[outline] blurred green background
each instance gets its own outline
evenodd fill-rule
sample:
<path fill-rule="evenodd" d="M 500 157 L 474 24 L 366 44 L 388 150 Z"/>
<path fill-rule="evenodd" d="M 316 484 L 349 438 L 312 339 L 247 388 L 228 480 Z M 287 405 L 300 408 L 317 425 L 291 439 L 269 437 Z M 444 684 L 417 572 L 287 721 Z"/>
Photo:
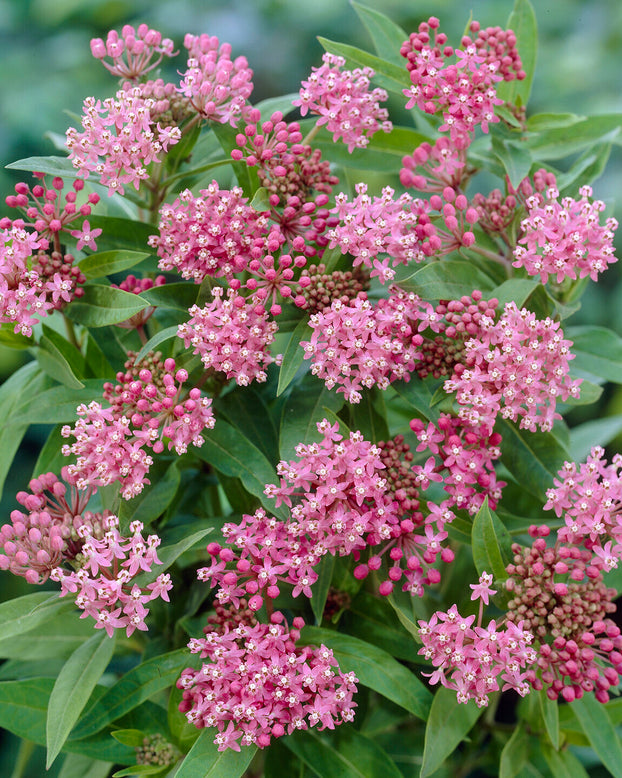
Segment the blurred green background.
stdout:
<path fill-rule="evenodd" d="M 24 157 L 57 153 L 45 133 L 63 134 L 68 125 L 76 125 L 84 97 L 91 95 L 102 98 L 114 93 L 118 84 L 90 54 L 89 40 L 126 23 L 147 23 L 172 39 L 181 50 L 185 33 L 208 33 L 232 44 L 234 57 L 244 53 L 255 73 L 253 101 L 297 90 L 312 66 L 320 63 L 322 49 L 314 37 L 318 35 L 367 48 L 372 44 L 347 0 L 175 0 L 168 2 L 145 0 L 0 0 L 0 188 L 2 201 L 24 175 L 3 170 L 4 165 Z M 530 113 L 542 111 L 588 113 L 622 112 L 622 3 L 618 0 L 532 0 L 537 14 L 540 42 Z M 452 43 L 457 43 L 470 13 L 484 26 L 505 24 L 513 6 L 513 0 L 429 0 L 421 3 L 416 0 L 367 0 L 367 4 L 389 15 L 409 33 L 432 14 L 438 16 Z M 620 271 L 615 266 L 598 285 L 591 284 L 582 309 L 571 322 L 602 324 L 622 333 L 622 287 Z M 26 485 L 36 453 L 49 428 L 33 427 L 8 480 L 9 487 L 0 505 L 3 516 L 15 506 L 13 491 Z M 594 185 L 595 196 L 606 201 L 622 222 L 618 193 L 622 176 L 622 148 L 615 147 L 607 171 Z M 0 743 L 0 775 L 10 777 L 17 761 L 17 740 L 5 737 Z M 605 415 L 622 412 L 622 393 L 608 386 L 600 404 L 586 413 Z M 0 383 L 28 355 L 0 348 Z M 21 580 L 3 580 L 1 600 L 30 590 Z M 23 778 L 37 778 L 44 773 L 41 763 L 32 759 Z M 176 81 L 175 68 L 170 66 L 165 75 Z M 0 215 L 10 215 L 9 209 L 0 204 Z M 585 410 L 575 416 L 575 421 L 585 419 Z M 55 766 L 47 775 L 53 778 L 59 772 Z"/>

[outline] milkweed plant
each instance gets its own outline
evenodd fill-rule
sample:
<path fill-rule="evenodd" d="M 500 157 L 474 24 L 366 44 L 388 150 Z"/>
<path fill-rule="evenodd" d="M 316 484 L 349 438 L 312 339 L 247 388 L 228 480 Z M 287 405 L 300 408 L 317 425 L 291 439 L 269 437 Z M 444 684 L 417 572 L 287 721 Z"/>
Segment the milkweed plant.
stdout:
<path fill-rule="evenodd" d="M 622 340 L 608 328 L 572 325 L 583 292 L 614 264 L 616 221 L 591 185 L 605 167 L 621 116 L 529 112 L 528 101 L 536 57 L 536 18 L 528 0 L 518 0 L 504 29 L 468 21 L 462 39 L 450 41 L 435 17 L 406 32 L 373 8 L 351 4 L 373 40 L 375 53 L 320 38 L 325 53 L 296 93 L 253 103 L 253 64 L 216 38 L 194 30 L 176 43 L 142 23 L 91 41 L 91 52 L 110 73 L 110 98 L 88 97 L 55 156 L 24 159 L 7 166 L 24 172 L 0 222 L 0 342 L 32 357 L 0 387 L 2 482 L 30 424 L 49 426 L 29 484 L 16 484 L 15 507 L 0 528 L 0 568 L 34 590 L 0 605 L 0 725 L 19 737 L 43 746 L 62 777 L 142 775 L 211 778 L 583 775 L 597 763 L 622 776 L 620 681 L 622 637 L 615 615 L 622 542 L 622 455 L 604 450 L 616 433 L 600 425 L 567 426 L 564 414 L 598 399 L 605 381 L 622 383 Z M 161 76 L 171 57 L 180 76 L 169 82 Z"/>

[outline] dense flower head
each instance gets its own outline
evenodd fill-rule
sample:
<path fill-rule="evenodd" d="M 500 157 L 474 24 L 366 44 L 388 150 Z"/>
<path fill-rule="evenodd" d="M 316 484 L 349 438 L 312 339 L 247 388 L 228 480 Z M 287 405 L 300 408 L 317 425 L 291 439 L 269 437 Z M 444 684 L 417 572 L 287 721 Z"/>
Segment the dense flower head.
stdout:
<path fill-rule="evenodd" d="M 473 624 L 475 616 L 462 617 L 454 604 L 447 612 L 437 611 L 429 621 L 419 621 L 419 634 L 424 646 L 419 651 L 436 669 L 431 673 L 425 673 L 432 685 L 440 682 L 444 687 L 456 691 L 458 703 L 466 703 L 472 698 L 480 708 L 488 704 L 488 694 L 512 688 L 523 697 L 530 691 L 526 670 L 536 661 L 537 656 L 532 646 L 533 636 L 521 621 L 516 624 L 511 621 L 504 625 L 493 620 L 485 627 Z"/>
<path fill-rule="evenodd" d="M 466 149 L 458 148 L 445 136 L 440 136 L 433 145 L 426 142 L 417 147 L 412 154 L 403 158 L 400 173 L 400 180 L 403 186 L 412 187 L 422 192 L 439 193 L 443 192 L 447 186 L 457 191 L 461 186 L 467 177 L 466 156 Z"/>
<path fill-rule="evenodd" d="M 614 255 L 613 237 L 619 223 L 613 218 L 608 218 L 604 225 L 600 225 L 600 214 L 605 208 L 604 202 L 597 200 L 591 202 L 592 188 L 586 185 L 580 189 L 581 200 L 566 197 L 559 200 L 559 191 L 553 186 L 547 189 L 545 196 L 536 193 L 526 199 L 527 215 L 521 222 L 522 234 L 514 251 L 514 267 L 524 267 L 530 276 L 539 275 L 544 284 L 552 276 L 559 284 L 566 278 L 574 279 L 588 276 L 595 282 L 608 265 L 618 260 Z"/>
<path fill-rule="evenodd" d="M 217 37 L 204 34 L 197 36 L 189 34 L 185 36 L 184 45 L 190 52 L 186 70 L 183 74 L 179 90 L 190 102 L 194 109 L 204 118 L 236 127 L 247 106 L 247 102 L 253 90 L 253 71 L 249 68 L 246 58 L 241 56 L 231 61 L 231 45 L 227 43 L 220 44 Z"/>
<path fill-rule="evenodd" d="M 353 266 L 364 265 L 371 270 L 371 276 L 377 276 L 382 283 L 392 280 L 395 274 L 392 268 L 399 264 L 422 261 L 433 254 L 438 246 L 434 241 L 436 230 L 430 219 L 428 202 L 414 198 L 405 193 L 394 200 L 395 191 L 389 187 L 383 188 L 381 197 L 370 197 L 367 193 L 367 184 L 360 183 L 355 186 L 357 196 L 349 203 L 347 194 L 341 193 L 336 197 L 336 205 L 332 211 L 339 219 L 339 223 L 328 232 L 329 248 L 339 246 L 341 251 L 354 257 Z"/>
<path fill-rule="evenodd" d="M 552 487 L 546 492 L 547 500 L 544 510 L 553 509 L 558 517 L 563 517 L 565 524 L 557 533 L 561 541 L 585 547 L 594 554 L 591 564 L 606 571 L 616 568 L 622 555 L 622 520 L 619 515 L 622 504 L 622 476 L 620 472 L 622 457 L 617 453 L 610 464 L 604 457 L 604 450 L 600 447 L 593 447 L 586 461 L 578 465 L 573 462 L 565 462 Z"/>
<path fill-rule="evenodd" d="M 481 193 L 476 193 L 473 198 L 472 203 L 478 212 L 479 218 L 478 223 L 487 233 L 499 233 L 504 234 L 507 229 L 515 217 L 517 205 L 517 200 L 514 194 L 503 195 L 499 189 L 494 189 L 486 196 Z"/>
<path fill-rule="evenodd" d="M 242 597 L 252 595 L 248 605 L 254 610 L 260 609 L 265 596 L 272 599 L 279 594 L 279 582 L 292 585 L 294 598 L 300 594 L 311 597 L 313 584 L 318 580 L 316 566 L 326 554 L 344 556 L 392 537 L 392 528 L 398 521 L 391 493 L 387 490 L 378 448 L 356 431 L 344 438 L 338 431 L 338 425 L 324 420 L 317 425 L 323 439 L 319 443 L 299 444 L 296 449 L 297 459 L 280 462 L 277 467 L 281 485 L 267 484 L 265 491 L 267 497 L 276 499 L 276 506 L 286 505 L 289 518 L 280 521 L 260 509 L 253 515 L 244 515 L 241 524 L 226 524 L 223 531 L 228 544 L 238 550 L 235 555 L 230 548 L 222 549 L 218 543 L 212 543 L 207 547 L 212 559 L 211 566 L 199 570 L 199 578 L 219 587 L 216 597 L 220 603 L 233 602 L 236 606 Z M 227 569 L 227 563 L 235 562 L 235 570 Z"/>
<path fill-rule="evenodd" d="M 157 67 L 165 56 L 170 57 L 174 55 L 172 39 L 162 38 L 162 34 L 143 23 L 136 28 L 128 24 L 124 25 L 120 36 L 116 30 L 109 30 L 105 44 L 101 38 L 95 38 L 91 40 L 91 51 L 94 57 L 100 60 L 106 69 L 113 75 L 129 81 L 136 81 Z M 104 61 L 106 57 L 111 58 L 111 62 Z"/>
<path fill-rule="evenodd" d="M 265 382 L 267 378 L 265 369 L 274 359 L 269 352 L 269 346 L 273 342 L 277 329 L 276 323 L 270 320 L 264 307 L 247 301 L 231 288 L 224 299 L 222 287 L 212 289 L 213 301 L 202 308 L 196 305 L 189 309 L 190 319 L 178 327 L 178 336 L 184 340 L 184 346 L 200 356 L 205 368 L 225 373 L 227 379 L 234 378 L 239 386 L 246 386 L 252 381 Z"/>
<path fill-rule="evenodd" d="M 281 253 L 278 259 L 271 255 L 266 255 L 259 259 L 252 259 L 248 265 L 248 277 L 243 287 L 251 292 L 249 300 L 259 306 L 269 309 L 271 315 L 275 316 L 281 313 L 281 305 L 277 300 L 292 300 L 296 306 L 301 307 L 305 306 L 305 298 L 301 295 L 294 293 L 299 286 L 307 286 L 311 281 L 303 275 L 299 279 L 295 279 L 295 271 L 305 266 L 307 261 L 304 255 L 293 257 L 288 254 Z M 237 280 L 231 284 L 237 289 L 243 285 L 237 286 Z"/>
<path fill-rule="evenodd" d="M 147 765 L 172 766 L 179 760 L 182 755 L 178 748 L 173 744 L 166 740 L 162 734 L 157 733 L 152 735 L 146 735 L 143 739 L 142 746 L 135 746 L 136 760 L 136 765 Z"/>
<path fill-rule="evenodd" d="M 408 379 L 421 353 L 417 350 L 423 339 L 414 333 L 406 317 L 406 305 L 402 299 L 404 293 L 394 292 L 388 300 L 382 300 L 375 307 L 363 294 L 345 305 L 339 300 L 333 301 L 330 307 L 311 316 L 309 323 L 313 331 L 310 341 L 301 341 L 305 359 L 312 359 L 311 372 L 323 380 L 329 390 L 337 386 L 337 391 L 343 393 L 349 403 L 360 403 L 362 389 L 377 386 L 385 390 L 393 380 Z"/>
<path fill-rule="evenodd" d="M 556 700 L 560 694 L 567 703 L 581 697 L 584 693 L 594 691 L 598 701 L 607 702 L 609 688 L 617 686 L 622 668 L 622 636 L 619 629 L 607 616 L 615 611 L 613 600 L 617 593 L 604 585 L 601 573 L 593 567 L 591 551 L 572 544 L 564 544 L 559 540 L 551 547 L 545 541 L 550 529 L 543 525 L 530 527 L 530 534 L 534 539 L 531 548 L 513 544 L 514 560 L 506 569 L 510 577 L 505 584 L 512 597 L 508 603 L 508 620 L 520 620 L 524 628 L 531 631 L 539 644 L 537 651 L 537 667 L 528 673 L 528 681 L 537 689 L 546 687 L 548 697 Z"/>
<path fill-rule="evenodd" d="M 7 229 L 0 229 L 0 321 L 14 324 L 16 333 L 31 336 L 33 327 L 39 319 L 45 317 L 55 307 L 48 291 L 47 279 L 39 274 L 36 269 L 28 267 L 32 256 L 41 244 L 38 235 L 13 224 Z M 56 285 L 63 280 L 60 275 L 51 279 Z"/>
<path fill-rule="evenodd" d="M 258 623 L 254 620 L 222 623 L 207 630 L 204 638 L 192 639 L 188 644 L 191 652 L 207 660 L 197 671 L 190 668 L 183 671 L 176 685 L 184 691 L 180 709 L 197 728 L 216 727 L 218 731 L 214 741 L 221 752 L 229 749 L 240 751 L 241 746 L 256 745 L 261 748 L 268 746 L 272 739 L 316 726 L 321 730 L 353 720 L 355 704 L 352 699 L 357 680 L 353 673 L 342 673 L 332 651 L 324 646 L 296 646 L 304 620 L 299 617 L 294 618 L 292 628 L 288 626 L 280 612 L 272 614 L 270 624 Z"/>
<path fill-rule="evenodd" d="M 160 269 L 165 271 L 176 270 L 185 278 L 200 283 L 207 276 L 231 278 L 234 274 L 244 271 L 251 258 L 261 256 L 266 249 L 277 250 L 281 240 L 268 235 L 270 230 L 267 214 L 257 211 L 249 205 L 240 187 L 234 187 L 230 190 L 221 190 L 217 182 L 213 181 L 206 189 L 202 189 L 196 198 L 189 189 L 182 191 L 172 205 L 164 204 L 160 210 L 159 235 L 150 236 L 149 245 L 158 251 Z"/>
<path fill-rule="evenodd" d="M 182 386 L 188 379 L 188 371 L 175 369 L 175 361 L 170 358 L 163 362 L 157 357 L 149 360 L 149 368 L 140 363 L 138 374 L 129 366 L 126 372 L 117 373 L 117 384 L 105 383 L 104 398 L 111 404 L 108 409 L 95 401 L 77 408 L 79 418 L 73 428 L 66 424 L 62 429 L 63 438 L 75 437 L 75 443 L 63 445 L 64 456 L 76 455 L 76 463 L 68 466 L 67 471 L 72 481 L 80 488 L 109 485 L 117 481 L 121 483 L 121 497 L 130 499 L 140 493 L 147 481 L 147 475 L 153 460 L 146 449 L 159 453 L 164 450 L 164 438 L 168 439 L 168 450 L 174 449 L 178 455 L 184 454 L 190 444 L 200 447 L 204 443 L 203 430 L 213 428 L 215 422 L 210 399 L 202 396 L 199 389 L 193 387 L 184 399 Z"/>
<path fill-rule="evenodd" d="M 482 56 L 487 64 L 499 63 L 498 71 L 505 81 L 510 81 L 515 79 L 522 80 L 526 79 L 526 74 L 522 67 L 522 63 L 518 52 L 516 36 L 512 29 L 504 30 L 498 26 L 481 29 L 480 22 L 472 21 L 468 30 L 474 37 L 465 34 L 461 40 L 461 45 L 465 48 L 474 46 L 478 55 Z"/>
<path fill-rule="evenodd" d="M 109 194 L 124 193 L 126 184 L 131 184 L 138 190 L 141 182 L 149 178 L 148 166 L 153 162 L 160 162 L 162 153 L 181 139 L 181 132 L 177 126 L 163 127 L 151 114 L 157 103 L 152 97 L 145 97 L 140 86 L 119 89 L 114 98 L 109 98 L 103 101 L 90 97 L 85 100 L 81 133 L 71 126 L 66 132 L 66 142 L 72 163 L 82 177 L 86 178 L 92 173 L 97 174 L 102 184 L 108 186 Z"/>
<path fill-rule="evenodd" d="M 64 199 L 60 196 L 64 188 L 64 180 L 58 176 L 53 178 L 50 188 L 43 173 L 34 173 L 38 183 L 31 187 L 27 183 L 21 182 L 15 185 L 15 195 L 9 195 L 6 199 L 6 203 L 9 207 L 19 209 L 28 220 L 23 226 L 32 227 L 39 235 L 41 239 L 54 240 L 62 231 L 78 238 L 78 250 L 85 245 L 96 251 L 95 239 L 102 233 L 101 229 L 91 230 L 88 220 L 83 220 L 81 230 L 70 230 L 69 225 L 91 215 L 91 206 L 97 204 L 101 198 L 95 193 L 89 194 L 86 202 L 78 207 L 77 200 L 78 193 L 84 188 L 84 182 L 81 178 L 73 181 L 72 189 L 64 194 Z M 10 227 L 10 219 L 1 219 L 0 228 Z"/>
<path fill-rule="evenodd" d="M 495 115 L 495 107 L 504 103 L 496 94 L 496 84 L 512 73 L 513 69 L 521 61 L 504 62 L 506 51 L 513 50 L 516 38 L 508 30 L 499 60 L 490 38 L 484 39 L 481 34 L 475 44 L 466 38 L 463 51 L 447 45 L 447 36 L 438 32 L 439 20 L 432 16 L 427 22 L 420 24 L 418 32 L 413 32 L 401 48 L 401 54 L 406 58 L 412 86 L 403 91 L 408 100 L 406 109 L 416 106 L 421 110 L 429 114 L 442 113 L 443 122 L 439 128 L 441 132 L 449 131 L 451 142 L 460 148 L 466 148 L 470 144 L 475 127 L 480 126 L 484 132 L 488 132 L 488 124 L 500 121 Z M 456 61 L 450 61 L 455 53 Z M 435 36 L 432 42 L 431 30 Z"/>
<path fill-rule="evenodd" d="M 555 420 L 562 417 L 555 411 L 557 398 L 579 397 L 581 379 L 572 380 L 569 376 L 569 362 L 573 357 L 570 351 L 572 342 L 565 339 L 559 324 L 551 319 L 538 320 L 533 313 L 524 308 L 519 310 L 515 303 L 506 304 L 503 314 L 497 321 L 482 321 L 482 334 L 467 341 L 465 363 L 455 365 L 454 375 L 443 384 L 446 392 L 456 392 L 458 402 L 461 406 L 460 415 L 475 424 L 483 424 L 492 429 L 498 414 L 513 421 L 520 420 L 520 427 L 531 431 L 552 429 Z"/>
<path fill-rule="evenodd" d="M 75 603 L 83 612 L 81 619 L 90 616 L 96 621 L 95 629 L 105 629 L 108 635 L 112 636 L 116 628 L 125 629 L 128 638 L 136 629 L 147 631 L 145 619 L 149 612 L 145 604 L 159 597 L 169 602 L 168 592 L 172 587 L 170 575 L 162 574 L 144 588 L 132 580 L 141 572 L 150 573 L 154 564 L 161 564 L 156 551 L 161 541 L 157 535 L 150 535 L 145 539 L 142 534 L 143 524 L 137 520 L 130 524 L 131 537 L 123 537 L 118 530 L 119 520 L 115 515 L 103 515 L 94 530 L 92 522 L 86 522 L 76 529 L 81 542 L 80 552 L 76 558 L 80 568 L 70 571 L 57 567 L 52 571 L 50 577 L 61 584 L 61 597 L 70 593 L 75 595 Z"/>
<path fill-rule="evenodd" d="M 363 148 L 367 146 L 372 135 L 379 130 L 390 133 L 393 124 L 388 120 L 388 111 L 380 107 L 379 103 L 388 100 L 388 92 L 379 88 L 370 90 L 370 81 L 376 73 L 369 67 L 344 70 L 345 58 L 326 52 L 322 57 L 323 65 L 318 68 L 313 68 L 308 80 L 302 82 L 300 97 L 293 101 L 293 106 L 299 106 L 303 117 L 309 112 L 319 115 L 317 126 L 325 126 L 335 142 L 341 138 L 347 146 L 350 153 L 356 148 Z"/>

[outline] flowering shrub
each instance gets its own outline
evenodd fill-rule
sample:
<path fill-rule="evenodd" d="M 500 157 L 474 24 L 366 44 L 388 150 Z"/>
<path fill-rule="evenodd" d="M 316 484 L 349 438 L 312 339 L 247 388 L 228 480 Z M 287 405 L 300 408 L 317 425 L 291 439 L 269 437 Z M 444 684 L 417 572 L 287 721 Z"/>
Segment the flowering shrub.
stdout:
<path fill-rule="evenodd" d="M 408 34 L 377 12 L 354 3 L 377 43 L 376 55 L 322 39 L 326 52 L 296 95 L 269 112 L 252 103 L 254 74 L 244 56 L 200 30 L 187 33 L 177 81 L 164 82 L 158 67 L 179 54 L 175 43 L 142 23 L 91 41 L 91 52 L 117 80 L 104 100 L 86 97 L 79 128 L 67 129 L 65 156 L 37 158 L 33 182 L 18 182 L 0 221 L 0 317 L 2 342 L 34 357 L 0 388 L 4 435 L 0 456 L 0 487 L 29 424 L 52 425 L 28 486 L 0 530 L 0 569 L 42 589 L 0 604 L 0 726 L 47 749 L 48 767 L 63 753 L 62 776 L 77 775 L 73 754 L 84 755 L 84 775 L 155 775 L 182 778 L 295 775 L 366 776 L 430 775 L 585 775 L 573 745 L 589 747 L 612 775 L 622 775 L 616 696 L 622 672 L 622 635 L 615 616 L 622 555 L 622 456 L 604 450 L 616 433 L 596 425 L 567 426 L 568 411 L 597 400 L 604 380 L 622 383 L 622 340 L 612 331 L 568 323 L 583 290 L 614 263 L 615 219 L 590 186 L 602 166 L 575 154 L 612 143 L 611 120 L 526 110 L 535 61 L 535 16 L 528 0 L 517 0 L 509 29 L 470 22 L 463 38 L 452 45 L 434 16 Z M 394 127 L 385 104 L 390 93 L 413 111 L 415 126 Z"/>

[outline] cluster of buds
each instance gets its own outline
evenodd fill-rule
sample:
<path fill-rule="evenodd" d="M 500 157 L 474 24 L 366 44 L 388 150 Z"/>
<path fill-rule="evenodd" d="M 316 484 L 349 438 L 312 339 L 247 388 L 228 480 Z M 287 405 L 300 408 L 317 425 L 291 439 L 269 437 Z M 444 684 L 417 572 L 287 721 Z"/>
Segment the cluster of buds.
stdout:
<path fill-rule="evenodd" d="M 466 163 L 466 150 L 462 148 L 457 148 L 444 136 L 440 136 L 433 145 L 425 142 L 416 148 L 411 155 L 405 156 L 402 160 L 403 167 L 400 171 L 400 182 L 407 187 L 412 187 L 422 192 L 441 193 L 448 187 L 457 191 L 465 182 L 468 174 Z"/>
<path fill-rule="evenodd" d="M 289 628 L 280 612 L 273 613 L 269 624 L 238 620 L 232 608 L 231 618 L 218 625 L 208 625 L 204 638 L 192 639 L 188 645 L 191 652 L 209 660 L 197 670 L 189 668 L 183 671 L 176 685 L 184 691 L 180 709 L 197 728 L 216 727 L 218 731 L 214 741 L 220 752 L 229 749 L 240 751 L 241 746 L 256 745 L 260 748 L 266 748 L 274 738 L 316 726 L 320 731 L 353 720 L 355 704 L 353 700 L 357 680 L 353 673 L 342 673 L 331 650 L 324 645 L 297 647 L 304 621 L 301 617 L 293 618 L 293 627 Z"/>
<path fill-rule="evenodd" d="M 305 302 L 301 307 L 305 308 L 311 315 L 321 312 L 330 307 L 335 300 L 344 305 L 348 305 L 353 300 L 369 289 L 369 274 L 361 264 L 351 271 L 335 271 L 327 273 L 325 264 L 313 264 L 303 270 L 296 291 L 297 296 L 303 297 Z"/>
<path fill-rule="evenodd" d="M 106 42 L 99 38 L 91 39 L 91 51 L 93 56 L 100 61 L 111 74 L 119 78 L 129 81 L 137 81 L 160 64 L 164 56 L 170 57 L 174 55 L 172 40 L 167 38 L 163 39 L 161 33 L 149 27 L 145 24 L 140 24 L 137 29 L 128 24 L 123 26 L 120 37 L 116 30 L 109 31 Z M 105 61 L 106 56 L 110 58 L 111 62 Z"/>
<path fill-rule="evenodd" d="M 513 544 L 514 561 L 506 568 L 509 575 L 506 586 L 512 597 L 508 604 L 508 621 L 518 621 L 534 635 L 539 644 L 536 668 L 530 672 L 528 679 L 535 689 L 546 687 L 549 698 L 556 700 L 560 694 L 567 703 L 581 697 L 584 693 L 594 691 L 599 702 L 607 702 L 609 687 L 617 687 L 622 669 L 622 636 L 619 629 L 607 616 L 616 610 L 612 601 L 616 594 L 615 590 L 606 587 L 599 571 L 591 565 L 591 555 L 588 550 L 558 542 L 548 548 L 545 539 L 550 533 L 549 528 L 544 525 L 530 527 L 530 534 L 534 539 L 532 546 L 527 548 Z"/>

